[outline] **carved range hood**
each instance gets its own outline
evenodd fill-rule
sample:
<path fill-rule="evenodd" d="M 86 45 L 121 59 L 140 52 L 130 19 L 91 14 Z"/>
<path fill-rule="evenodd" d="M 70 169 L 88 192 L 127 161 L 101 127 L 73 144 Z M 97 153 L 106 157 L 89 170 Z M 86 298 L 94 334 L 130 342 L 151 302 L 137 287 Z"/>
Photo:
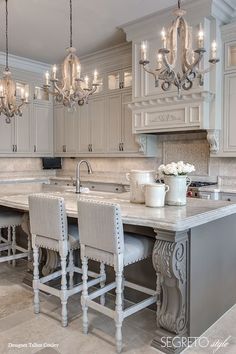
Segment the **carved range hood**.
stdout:
<path fill-rule="evenodd" d="M 158 35 L 161 31 L 162 27 L 166 26 L 170 21 L 174 7 L 170 8 L 122 26 L 127 35 L 127 40 L 132 42 L 133 78 L 133 89 L 132 102 L 128 105 L 132 112 L 133 133 L 138 134 L 142 134 L 155 133 L 155 134 L 175 132 L 198 131 L 206 130 L 211 153 L 217 153 L 219 148 L 219 139 L 221 126 L 222 96 L 222 65 L 219 64 L 206 74 L 203 86 L 198 86 L 196 83 L 191 90 L 182 92 L 182 97 L 179 98 L 174 87 L 171 91 L 164 92 L 159 88 L 155 86 L 153 77 L 145 72 L 139 63 L 142 41 L 147 40 L 147 48 L 148 58 L 152 65 L 156 60 L 156 55 L 155 48 L 161 47 L 160 39 Z M 187 1 L 183 6 L 187 11 L 187 21 L 193 25 L 193 37 L 198 28 L 200 22 L 206 30 L 205 46 L 208 51 L 212 38 L 215 38 L 219 45 L 218 54 L 222 61 L 221 48 L 221 42 L 220 25 L 229 20 L 230 16 L 226 3 L 222 0 L 200 0 L 198 1 Z M 207 67 L 208 57 L 203 67 Z"/>
<path fill-rule="evenodd" d="M 132 110 L 133 122 L 133 132 L 136 134 L 151 133 L 160 134 L 174 132 L 198 131 L 207 130 L 207 140 L 208 140 L 211 153 L 217 153 L 219 149 L 219 141 L 220 129 L 210 128 L 209 119 L 209 114 L 212 102 L 216 99 L 213 93 L 206 91 L 195 92 L 197 91 L 184 94 L 180 100 L 175 94 L 172 95 L 162 94 L 162 96 L 144 99 L 130 103 L 128 107 Z"/>

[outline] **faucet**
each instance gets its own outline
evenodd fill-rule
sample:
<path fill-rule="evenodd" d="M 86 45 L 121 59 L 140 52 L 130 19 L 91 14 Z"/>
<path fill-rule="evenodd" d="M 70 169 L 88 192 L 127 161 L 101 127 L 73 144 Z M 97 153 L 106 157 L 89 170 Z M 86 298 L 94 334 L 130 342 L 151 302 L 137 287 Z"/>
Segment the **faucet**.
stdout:
<path fill-rule="evenodd" d="M 86 160 L 82 160 L 78 162 L 76 169 L 76 193 L 81 193 L 81 189 L 80 174 L 80 167 L 84 162 L 86 165 L 88 170 L 88 174 L 92 174 L 93 173 L 90 163 Z"/>

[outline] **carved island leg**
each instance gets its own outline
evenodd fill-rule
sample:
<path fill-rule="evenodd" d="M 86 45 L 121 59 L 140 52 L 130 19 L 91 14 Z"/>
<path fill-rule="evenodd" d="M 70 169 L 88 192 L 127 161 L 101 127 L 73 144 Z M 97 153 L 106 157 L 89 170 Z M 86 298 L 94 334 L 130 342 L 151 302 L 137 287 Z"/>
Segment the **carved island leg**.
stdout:
<path fill-rule="evenodd" d="M 188 322 L 188 278 L 189 274 L 188 259 L 188 232 L 175 232 L 160 230 L 155 230 L 157 235 L 153 251 L 153 265 L 157 274 L 157 291 L 158 295 L 157 306 L 157 335 L 152 342 L 152 346 L 166 353 L 179 353 L 184 349 L 181 345 L 182 339 L 188 336 L 187 328 Z"/>

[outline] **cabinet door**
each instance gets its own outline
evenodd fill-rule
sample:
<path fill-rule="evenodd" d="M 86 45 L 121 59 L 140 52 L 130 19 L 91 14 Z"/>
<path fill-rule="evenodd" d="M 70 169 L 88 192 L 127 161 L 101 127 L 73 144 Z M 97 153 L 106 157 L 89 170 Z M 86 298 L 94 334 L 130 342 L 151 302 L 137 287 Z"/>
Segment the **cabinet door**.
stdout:
<path fill-rule="evenodd" d="M 11 121 L 11 123 L 6 123 L 5 117 L 6 116 L 2 115 L 0 117 L 0 154 L 1 154 L 13 153 L 14 137 L 14 133 L 15 119 L 14 117 Z"/>
<path fill-rule="evenodd" d="M 106 136 L 107 138 L 106 127 L 106 111 L 105 98 L 103 97 L 99 97 L 101 98 L 96 98 L 91 100 L 89 103 L 89 113 L 91 128 L 91 145 L 92 143 L 91 149 L 93 153 L 101 153 L 106 152 L 107 148 L 107 141 Z"/>
<path fill-rule="evenodd" d="M 65 109 L 63 105 L 55 105 L 54 108 L 54 152 L 57 154 L 59 154 L 64 152 L 65 140 L 64 123 L 65 113 Z"/>
<path fill-rule="evenodd" d="M 32 116 L 31 105 L 30 104 L 26 105 L 22 108 L 22 117 L 16 117 L 15 120 L 15 138 L 16 152 L 20 154 L 33 152 L 32 143 L 32 134 L 31 136 L 33 123 L 32 120 Z"/>
<path fill-rule="evenodd" d="M 77 126 L 78 124 L 78 118 L 79 114 L 78 110 L 81 108 L 79 107 L 78 106 L 76 110 L 71 110 L 71 111 L 66 108 L 65 109 L 65 116 L 64 114 L 65 120 L 64 124 L 65 134 L 65 145 L 64 149 L 66 153 L 73 154 L 77 153 L 76 152 L 78 136 L 77 134 L 78 130 Z"/>
<path fill-rule="evenodd" d="M 90 100 L 89 103 L 82 106 L 78 108 L 79 110 L 79 115 L 78 134 L 78 140 L 79 140 L 77 145 L 78 147 L 78 153 L 88 153 L 89 151 L 89 146 L 91 143 L 91 130 L 89 112 L 89 106 L 92 102 Z"/>
<path fill-rule="evenodd" d="M 236 127 L 236 121 L 235 117 L 236 107 L 236 73 L 232 74 L 225 75 L 224 96 L 224 151 L 227 152 L 235 152 L 236 154 L 236 133 L 235 135 Z"/>
<path fill-rule="evenodd" d="M 126 93 L 122 94 L 122 136 L 123 150 L 126 152 L 134 153 L 139 152 L 139 146 L 136 142 L 135 140 L 135 136 L 132 132 L 132 113 L 128 106 L 128 103 L 132 101 L 132 94 L 130 93 Z"/>
<path fill-rule="evenodd" d="M 107 114 L 108 144 L 108 149 L 109 153 L 115 153 L 120 151 L 121 149 L 121 138 L 122 128 L 121 123 L 122 119 L 121 114 L 122 116 L 122 105 L 121 100 L 122 96 L 119 92 L 118 94 L 108 96 L 107 101 Z"/>
<path fill-rule="evenodd" d="M 34 152 L 36 153 L 40 153 L 44 155 L 50 155 L 52 154 L 53 142 L 52 135 L 53 137 L 52 131 L 53 133 L 53 110 L 51 105 L 49 104 L 38 103 L 34 103 Z"/>

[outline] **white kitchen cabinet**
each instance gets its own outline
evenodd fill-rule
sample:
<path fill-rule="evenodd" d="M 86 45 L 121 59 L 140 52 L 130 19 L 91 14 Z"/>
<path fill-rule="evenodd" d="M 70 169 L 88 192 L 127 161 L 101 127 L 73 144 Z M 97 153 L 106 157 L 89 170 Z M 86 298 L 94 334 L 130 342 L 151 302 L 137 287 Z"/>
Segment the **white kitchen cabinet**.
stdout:
<path fill-rule="evenodd" d="M 53 155 L 53 108 L 50 103 L 40 102 L 34 102 L 33 109 L 33 150 L 35 154 L 39 154 L 43 156 Z"/>
<path fill-rule="evenodd" d="M 31 132 L 32 128 L 31 121 L 31 115 L 30 104 L 23 107 L 22 113 L 23 111 L 22 117 L 17 116 L 11 119 L 11 123 L 6 123 L 5 117 L 3 114 L 0 118 L 0 154 L 3 155 L 12 155 L 10 154 L 18 155 L 18 154 L 22 155 L 26 154 L 27 155 L 32 152 L 31 137 Z"/>
<path fill-rule="evenodd" d="M 8 154 L 13 152 L 15 139 L 15 130 L 14 128 L 15 124 L 13 119 L 11 122 L 12 123 L 7 124 L 5 120 L 5 116 L 1 115 L 0 118 L 0 154 Z"/>
<path fill-rule="evenodd" d="M 27 154 L 32 153 L 32 123 L 31 106 L 28 104 L 23 107 L 22 114 L 23 112 L 22 117 L 17 117 L 14 119 L 15 133 L 14 145 L 15 145 L 14 149 L 14 153 L 19 154 Z"/>
<path fill-rule="evenodd" d="M 76 153 L 77 139 L 77 124 L 79 114 L 77 110 L 79 110 L 80 108 L 76 110 L 69 110 L 62 105 L 57 105 L 57 103 L 54 107 L 54 152 L 56 156 L 71 156 Z"/>
<path fill-rule="evenodd" d="M 233 73 L 225 75 L 224 90 L 224 114 L 223 129 L 224 133 L 223 140 L 223 148 L 224 152 L 231 152 L 236 154 L 236 122 L 235 118 L 236 106 L 236 71 Z"/>
<path fill-rule="evenodd" d="M 131 88 L 132 86 L 132 69 L 133 68 L 129 67 L 128 68 L 121 70 L 114 71 L 107 74 L 107 88 L 108 92 L 125 89 L 126 88 Z"/>
<path fill-rule="evenodd" d="M 221 144 L 220 153 L 216 156 L 231 157 L 236 157 L 236 133 L 235 135 L 236 127 L 235 113 L 236 111 L 236 23 L 234 22 L 229 24 L 222 27 L 222 34 L 224 53 L 223 70 L 224 68 L 223 77 L 224 86 L 223 97 L 223 114 L 222 121 Z"/>
<path fill-rule="evenodd" d="M 105 96 L 100 97 L 90 98 L 89 103 L 84 105 L 85 106 L 80 107 L 79 118 L 79 128 L 78 126 L 79 133 L 79 137 L 77 154 L 87 154 L 88 156 L 91 154 L 101 154 L 106 153 L 107 149 L 106 144 L 106 111 Z"/>
<path fill-rule="evenodd" d="M 135 136 L 132 132 L 132 113 L 128 107 L 128 103 L 132 101 L 132 95 L 131 92 L 119 93 L 111 95 L 107 98 L 108 126 L 108 153 L 118 153 L 122 154 L 127 153 L 139 153 L 139 145 L 136 143 Z"/>

